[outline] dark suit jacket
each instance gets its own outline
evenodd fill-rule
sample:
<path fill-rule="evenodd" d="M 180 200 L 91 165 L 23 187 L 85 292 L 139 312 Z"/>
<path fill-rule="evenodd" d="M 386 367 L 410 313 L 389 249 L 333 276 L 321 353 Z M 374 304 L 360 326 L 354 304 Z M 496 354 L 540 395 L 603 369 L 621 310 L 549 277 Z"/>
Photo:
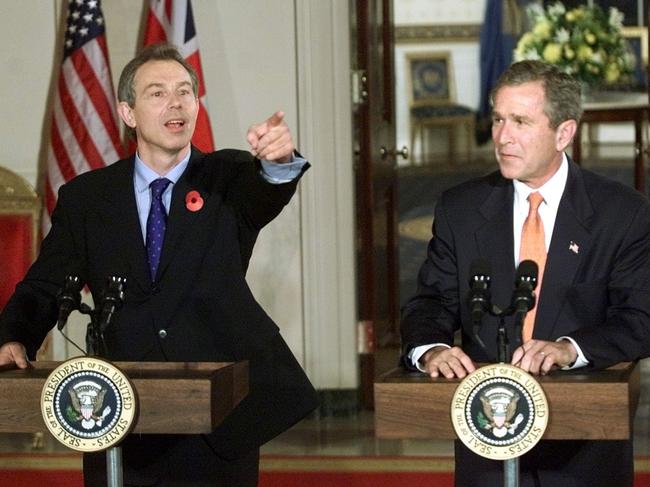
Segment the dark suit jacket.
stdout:
<path fill-rule="evenodd" d="M 298 181 L 279 185 L 268 184 L 259 174 L 259 162 L 244 152 L 227 149 L 206 155 L 193 148 L 188 167 L 174 188 L 161 260 L 156 281 L 152 284 L 135 202 L 133 182 L 133 156 L 102 169 L 83 174 L 61 188 L 57 206 L 52 216 L 52 229 L 44 241 L 39 256 L 0 317 L 0 344 L 13 340 L 24 343 L 32 357 L 56 319 L 56 295 L 68 273 L 76 273 L 86 282 L 96 299 L 104 287 L 108 276 L 117 274 L 127 278 L 125 301 L 105 335 L 109 359 L 121 361 L 250 361 L 250 394 L 208 439 L 213 449 L 221 456 L 231 457 L 256 447 L 288 428 L 317 406 L 315 391 L 280 335 L 278 328 L 255 300 L 245 280 L 246 270 L 259 230 L 277 215 L 294 193 Z M 205 202 L 198 212 L 188 211 L 184 197 L 191 190 L 198 190 Z M 168 333 L 163 339 L 158 332 L 164 329 Z"/>
<path fill-rule="evenodd" d="M 650 356 L 650 205 L 645 197 L 631 189 L 582 169 L 570 160 L 568 179 L 560 204 L 549 250 L 534 330 L 534 339 L 553 340 L 565 335 L 574 338 L 590 362 L 589 368 L 601 368 L 620 362 Z M 427 258 L 420 271 L 417 294 L 404 307 L 402 320 L 403 360 L 406 367 L 412 367 L 405 357 L 414 346 L 435 343 L 453 344 L 455 330 L 460 330 L 463 348 L 475 362 L 495 362 L 497 321 L 492 317 L 485 318 L 480 331 L 487 353 L 472 337 L 472 326 L 467 303 L 470 267 L 475 259 L 483 257 L 491 263 L 492 302 L 503 309 L 510 303 L 516 275 L 514 253 L 512 213 L 514 188 L 511 182 L 497 173 L 470 181 L 445 192 L 435 209 L 434 237 L 429 244 Z M 547 452 L 541 444 L 530 457 L 540 456 L 531 467 L 576 473 L 598 485 L 615 475 L 626 475 L 607 485 L 624 485 L 631 466 L 631 448 L 627 445 L 608 446 L 605 442 L 594 443 L 606 449 L 608 474 L 603 475 L 598 452 L 584 453 L 586 448 L 594 448 L 594 444 L 574 443 L 563 452 L 556 443 Z M 513 349 L 521 344 L 521 336 L 515 336 L 513 319 L 506 321 Z M 561 478 L 559 485 L 572 485 L 569 480 Z M 545 451 L 549 455 L 545 462 L 540 459 Z M 526 466 L 529 460 L 524 458 L 521 465 Z"/>

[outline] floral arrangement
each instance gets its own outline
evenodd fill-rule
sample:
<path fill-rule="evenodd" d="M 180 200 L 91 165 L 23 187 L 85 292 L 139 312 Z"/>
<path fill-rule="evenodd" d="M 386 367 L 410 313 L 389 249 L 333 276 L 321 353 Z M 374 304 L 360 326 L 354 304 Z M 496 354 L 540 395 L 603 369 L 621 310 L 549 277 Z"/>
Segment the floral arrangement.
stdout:
<path fill-rule="evenodd" d="M 618 9 L 611 7 L 608 15 L 597 5 L 591 6 L 583 5 L 568 11 L 562 3 L 558 2 L 548 6 L 545 11 L 538 3 L 527 8 L 527 13 L 533 28 L 521 37 L 514 52 L 514 59 L 518 61 L 526 59 L 539 59 L 558 66 L 564 71 L 590 86 L 622 84 L 630 80 L 636 64 L 636 60 L 621 32 L 624 16 Z"/>

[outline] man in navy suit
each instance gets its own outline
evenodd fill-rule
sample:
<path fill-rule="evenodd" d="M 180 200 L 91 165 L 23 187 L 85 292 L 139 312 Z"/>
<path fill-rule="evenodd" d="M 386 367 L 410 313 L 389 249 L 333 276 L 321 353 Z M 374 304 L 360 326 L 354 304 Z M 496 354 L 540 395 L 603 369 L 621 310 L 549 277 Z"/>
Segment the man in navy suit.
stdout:
<path fill-rule="evenodd" d="M 529 210 L 528 195 L 537 191 L 543 199 L 538 212 L 543 223 L 546 260 L 531 339 L 516 333 L 512 318 L 505 322 L 514 349 L 512 363 L 533 374 L 563 373 L 557 369 L 594 369 L 650 356 L 650 205 L 645 197 L 631 189 L 580 168 L 563 152 L 572 140 L 582 114 L 579 83 L 556 68 L 537 61 L 525 61 L 512 65 L 501 77 L 493 92 L 492 134 L 499 171 L 448 190 L 442 195 L 435 210 L 434 233 L 419 275 L 417 293 L 404 307 L 402 320 L 403 364 L 435 377 L 460 378 L 475 370 L 475 362 L 497 362 L 497 318 L 485 317 L 479 335 L 486 346 L 484 350 L 474 337 L 467 301 L 471 264 L 481 257 L 490 262 L 492 303 L 504 308 L 510 303 L 522 242 L 522 229 Z M 522 486 L 631 486 L 633 481 L 632 443 L 628 441 L 543 441 L 521 459 Z M 456 484 L 460 486 L 502 486 L 502 463 L 481 458 L 456 441 Z M 455 332 L 460 331 L 460 343 L 455 340 Z"/>
<path fill-rule="evenodd" d="M 174 47 L 159 44 L 145 49 L 125 67 L 118 86 L 119 116 L 137 138 L 137 153 L 100 170 L 85 173 L 61 188 L 51 227 L 37 259 L 0 316 L 0 366 L 25 368 L 57 318 L 57 294 L 68 274 L 77 274 L 97 299 L 111 274 L 127 278 L 124 303 L 105 332 L 108 359 L 127 361 L 249 361 L 250 393 L 211 435 L 131 435 L 122 443 L 125 485 L 255 486 L 258 478 L 259 446 L 296 423 L 317 406 L 315 391 L 279 333 L 278 328 L 254 299 L 244 277 L 259 230 L 278 215 L 294 194 L 298 181 L 309 165 L 295 152 L 291 134 L 280 111 L 249 129 L 247 137 L 252 153 L 227 149 L 205 155 L 190 145 L 199 108 L 197 75 Z M 148 218 L 156 196 L 148 187 L 165 177 L 156 220 L 167 219 L 160 255 L 152 256 L 144 245 L 150 237 Z M 85 484 L 92 486 L 105 484 L 104 453 L 83 456 Z"/>

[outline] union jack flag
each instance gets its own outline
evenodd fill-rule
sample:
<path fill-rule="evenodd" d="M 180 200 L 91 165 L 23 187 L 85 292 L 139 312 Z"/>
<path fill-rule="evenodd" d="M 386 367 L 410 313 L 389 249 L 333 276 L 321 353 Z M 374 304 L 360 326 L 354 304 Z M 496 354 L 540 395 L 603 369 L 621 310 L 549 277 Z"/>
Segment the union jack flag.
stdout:
<path fill-rule="evenodd" d="M 200 108 L 192 143 L 204 152 L 210 152 L 214 150 L 214 146 L 209 117 L 207 110 L 207 99 L 197 37 L 190 0 L 149 0 L 149 10 L 144 38 L 143 46 L 156 43 L 165 42 L 175 45 L 183 56 L 196 71 L 199 81 L 199 94 Z"/>

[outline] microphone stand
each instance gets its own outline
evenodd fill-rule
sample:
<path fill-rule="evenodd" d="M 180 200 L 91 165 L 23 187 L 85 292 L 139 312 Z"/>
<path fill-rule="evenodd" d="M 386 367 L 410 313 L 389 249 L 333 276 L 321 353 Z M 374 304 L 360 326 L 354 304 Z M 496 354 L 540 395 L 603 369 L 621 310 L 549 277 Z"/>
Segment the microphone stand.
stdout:
<path fill-rule="evenodd" d="M 101 306 L 92 308 L 84 303 L 79 303 L 77 308 L 79 312 L 90 317 L 86 332 L 86 354 L 100 358 L 107 356 L 108 350 L 104 338 L 104 332 L 110 324 L 114 313 L 123 304 L 126 279 L 118 276 L 111 276 L 108 280 L 108 284 L 103 296 Z M 106 475 L 108 487 L 123 487 L 123 470 L 121 445 L 109 447 L 106 451 Z M 58 326 L 61 333 L 66 321 L 62 321 Z"/>
<path fill-rule="evenodd" d="M 513 302 L 506 308 L 502 310 L 497 306 L 490 303 L 490 296 L 485 297 L 489 304 L 485 309 L 493 316 L 498 317 L 497 342 L 497 359 L 499 363 L 509 363 L 512 358 L 512 353 L 506 325 L 505 324 L 505 317 L 514 315 L 514 329 L 516 333 L 521 333 L 526 313 L 536 305 L 533 292 L 535 288 L 537 276 L 537 265 L 531 261 L 523 261 L 519 266 Z M 503 460 L 504 468 L 504 487 L 519 487 L 519 457 Z M 485 345 L 478 335 L 480 320 L 473 319 L 474 324 L 473 329 L 474 337 L 482 348 L 488 353 Z M 528 285 L 525 289 L 522 284 Z"/>
<path fill-rule="evenodd" d="M 499 315 L 499 323 L 497 331 L 497 358 L 498 362 L 503 363 L 509 362 L 511 358 L 511 352 L 509 344 L 509 340 L 506 327 L 505 326 L 505 320 L 504 315 Z"/>
<path fill-rule="evenodd" d="M 489 310 L 492 316 L 498 317 L 497 340 L 497 361 L 500 363 L 507 363 L 511 361 L 512 355 L 510 348 L 510 342 L 505 324 L 505 317 L 513 315 L 516 309 L 512 306 L 502 310 L 494 304 Z M 519 479 L 520 475 L 519 457 L 503 460 L 504 482 L 503 487 L 520 487 Z M 517 330 L 517 324 L 514 329 Z"/>
<path fill-rule="evenodd" d="M 87 313 L 83 313 L 89 315 L 90 321 L 87 326 L 86 337 L 86 341 L 87 355 L 98 357 L 105 357 L 107 354 L 107 349 L 105 344 L 101 326 L 99 320 L 99 316 L 97 310 L 91 310 Z"/>
<path fill-rule="evenodd" d="M 518 313 L 516 307 L 512 305 L 502 310 L 497 305 L 493 305 L 487 309 L 491 315 L 498 318 L 497 339 L 497 359 L 499 363 L 509 363 L 512 358 L 512 352 L 510 348 L 510 342 L 505 321 L 505 317 L 515 315 L 515 332 L 522 329 L 524 314 Z M 520 487 L 520 466 L 519 457 L 503 460 L 504 478 L 503 487 Z M 481 346 L 486 349 L 482 341 L 479 339 Z"/>

